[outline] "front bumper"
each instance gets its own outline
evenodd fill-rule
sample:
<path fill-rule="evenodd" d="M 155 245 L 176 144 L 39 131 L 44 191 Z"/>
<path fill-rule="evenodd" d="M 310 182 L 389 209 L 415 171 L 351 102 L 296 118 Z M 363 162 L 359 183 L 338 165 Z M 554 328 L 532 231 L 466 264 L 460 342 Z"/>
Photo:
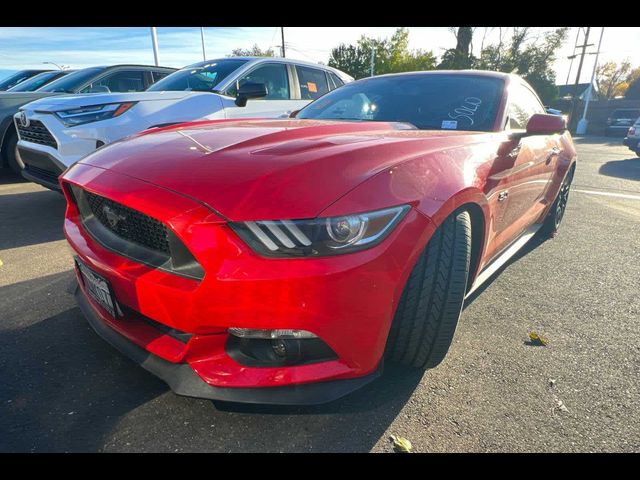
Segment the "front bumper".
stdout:
<path fill-rule="evenodd" d="M 627 146 L 631 151 L 637 152 L 639 149 L 638 145 L 640 141 L 640 138 L 628 137 L 628 136 L 623 139 L 623 145 Z"/>
<path fill-rule="evenodd" d="M 136 363 L 168 384 L 172 391 L 179 395 L 230 402 L 279 405 L 316 405 L 336 400 L 362 387 L 379 377 L 383 370 L 382 362 L 376 371 L 364 377 L 307 384 L 267 388 L 233 388 L 215 387 L 208 384 L 195 374 L 194 370 L 187 363 L 172 363 L 150 353 L 116 332 L 102 321 L 79 286 L 75 290 L 76 301 L 91 326 L 99 336 Z"/>
<path fill-rule="evenodd" d="M 258 256 L 212 211 L 189 198 L 133 178 L 80 163 L 65 173 L 63 181 L 71 182 L 151 216 L 169 226 L 190 250 L 206 273 L 201 280 L 184 277 L 136 262 L 105 248 L 83 228 L 72 201 L 67 208 L 64 230 L 71 247 L 85 264 L 110 282 L 116 298 L 126 309 L 162 325 L 191 335 L 187 341 L 180 342 L 141 323 L 134 315 L 121 319 L 113 319 L 95 303 L 88 301 L 102 323 L 154 358 L 153 365 L 175 365 L 170 371 L 190 371 L 213 392 L 222 389 L 271 389 L 290 388 L 296 392 L 303 386 L 310 392 L 321 391 L 321 385 L 330 384 L 329 393 L 318 394 L 318 402 L 338 397 L 378 376 L 390 326 L 405 283 L 414 264 L 433 230 L 430 220 L 412 209 L 384 242 L 368 250 L 340 256 L 312 259 L 271 259 Z M 298 329 L 313 332 L 335 352 L 335 359 L 295 365 L 268 366 L 241 364 L 226 352 L 229 327 L 265 329 Z M 159 375 L 173 387 L 182 383 L 163 371 Z M 290 393 L 280 403 L 297 403 L 298 393 Z M 208 393 L 206 398 L 222 398 L 228 394 L 219 393 Z M 255 402 L 273 404 L 257 394 Z M 299 403 L 317 402 L 300 397 Z"/>
<path fill-rule="evenodd" d="M 27 146 L 23 143 L 18 143 L 18 153 L 17 158 L 19 163 L 22 168 L 21 172 L 23 177 L 30 181 L 37 183 L 52 190 L 60 191 L 60 187 L 58 179 L 66 168 L 55 156 L 48 152 L 40 149 Z"/>

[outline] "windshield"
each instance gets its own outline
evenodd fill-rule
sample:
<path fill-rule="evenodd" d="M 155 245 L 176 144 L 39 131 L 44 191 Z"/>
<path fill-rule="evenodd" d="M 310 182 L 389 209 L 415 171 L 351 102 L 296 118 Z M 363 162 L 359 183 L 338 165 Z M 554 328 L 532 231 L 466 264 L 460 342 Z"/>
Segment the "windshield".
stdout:
<path fill-rule="evenodd" d="M 409 122 L 419 129 L 451 129 L 458 130 L 491 131 L 494 125 L 504 81 L 498 78 L 471 75 L 451 74 L 410 74 L 404 75 L 372 78 L 348 84 L 323 96 L 300 111 L 296 118 L 396 122 Z"/>
<path fill-rule="evenodd" d="M 41 87 L 52 80 L 58 77 L 65 75 L 70 72 L 52 71 L 39 74 L 22 82 L 14 87 L 8 90 L 14 92 L 28 92 L 33 91 Z"/>
<path fill-rule="evenodd" d="M 24 70 L 15 73 L 4 79 L 0 81 L 0 90 L 6 90 L 15 86 L 29 78 L 33 76 L 38 71 L 28 70 Z"/>
<path fill-rule="evenodd" d="M 49 92 L 72 93 L 76 93 L 80 87 L 84 85 L 89 80 L 104 70 L 104 67 L 92 67 L 73 72 L 42 87 L 37 90 L 39 92 Z"/>
<path fill-rule="evenodd" d="M 249 60 L 239 59 L 231 59 L 229 60 L 218 60 L 187 67 L 169 75 L 151 86 L 147 91 L 195 91 L 212 92 L 218 84 L 233 72 L 246 63 Z"/>

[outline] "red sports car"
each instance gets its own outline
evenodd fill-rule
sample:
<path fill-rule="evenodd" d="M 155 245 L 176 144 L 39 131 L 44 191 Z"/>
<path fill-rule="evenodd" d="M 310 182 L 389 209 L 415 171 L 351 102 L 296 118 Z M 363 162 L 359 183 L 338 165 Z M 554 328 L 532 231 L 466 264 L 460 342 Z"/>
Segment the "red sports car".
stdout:
<path fill-rule="evenodd" d="M 379 377 L 384 359 L 417 368 L 433 368 L 443 360 L 452 342 L 465 297 L 496 270 L 540 228 L 553 233 L 564 215 L 577 154 L 562 117 L 547 114 L 532 88 L 516 75 L 474 71 L 440 71 L 387 75 L 357 81 L 330 92 L 287 119 L 210 121 L 157 128 L 100 149 L 67 170 L 60 180 L 68 202 L 64 230 L 74 252 L 79 286 L 76 297 L 91 325 L 105 339 L 184 395 L 239 402 L 283 404 L 312 404 L 331 401 Z"/>

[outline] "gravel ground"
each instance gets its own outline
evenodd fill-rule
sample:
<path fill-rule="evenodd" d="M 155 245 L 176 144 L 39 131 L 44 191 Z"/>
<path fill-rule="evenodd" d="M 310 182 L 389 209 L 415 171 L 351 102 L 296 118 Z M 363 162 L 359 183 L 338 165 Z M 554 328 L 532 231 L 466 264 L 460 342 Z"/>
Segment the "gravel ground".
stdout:
<path fill-rule="evenodd" d="M 73 280 L 71 257 L 60 227 L 65 203 L 60 195 L 7 176 L 0 179 L 0 451 L 212 451 L 216 452 L 279 451 L 391 452 L 390 434 L 404 436 L 412 442 L 415 451 L 640 451 L 640 299 L 640 160 L 620 144 L 620 139 L 578 139 L 579 164 L 568 209 L 559 236 L 547 241 L 536 239 L 478 294 L 468 301 L 450 353 L 442 365 L 423 374 L 388 367 L 384 377 L 338 402 L 314 408 L 283 408 L 231 405 L 176 396 L 160 381 L 125 358 L 94 334 L 76 307 L 68 288 Z M 546 348 L 527 345 L 527 335 L 532 329 L 550 340 Z M 560 400 L 567 410 L 557 409 Z"/>

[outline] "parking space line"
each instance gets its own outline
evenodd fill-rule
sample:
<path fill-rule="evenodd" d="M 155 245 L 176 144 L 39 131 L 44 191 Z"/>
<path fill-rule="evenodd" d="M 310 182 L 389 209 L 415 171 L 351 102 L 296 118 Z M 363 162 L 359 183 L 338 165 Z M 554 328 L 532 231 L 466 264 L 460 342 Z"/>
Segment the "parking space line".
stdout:
<path fill-rule="evenodd" d="M 640 195 L 635 195 L 620 193 L 607 192 L 590 190 L 572 189 L 572 191 L 588 194 L 595 195 L 606 196 L 620 198 L 635 200 L 640 200 Z"/>

